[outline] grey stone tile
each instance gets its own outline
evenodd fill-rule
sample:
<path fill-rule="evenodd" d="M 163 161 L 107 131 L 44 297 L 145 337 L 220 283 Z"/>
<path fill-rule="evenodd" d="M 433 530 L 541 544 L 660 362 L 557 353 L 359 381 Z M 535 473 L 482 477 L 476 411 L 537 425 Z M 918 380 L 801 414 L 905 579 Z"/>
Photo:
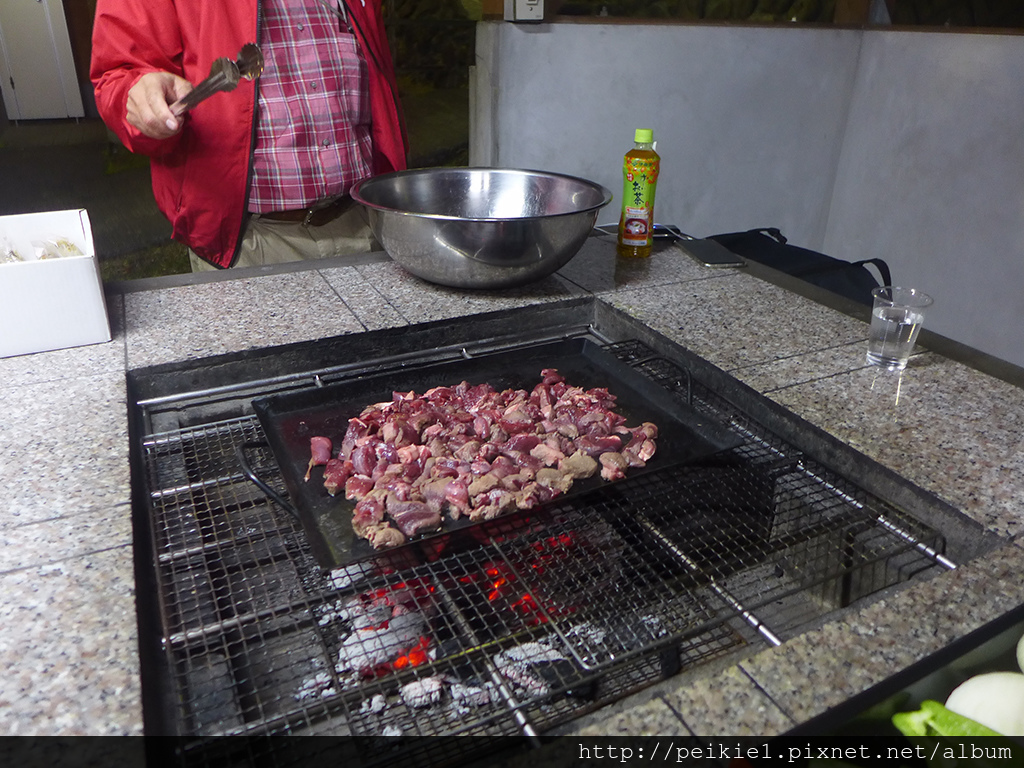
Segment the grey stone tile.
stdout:
<path fill-rule="evenodd" d="M 4 498 L 4 510 L 0 518 L 0 527 L 44 520 L 92 509 L 112 508 L 130 502 L 129 450 L 126 417 L 127 409 L 124 377 L 122 373 L 57 380 L 5 391 L 4 408 L 0 416 L 0 498 Z"/>
<path fill-rule="evenodd" d="M 866 338 L 866 324 L 778 287 L 736 271 L 720 278 L 701 280 L 622 291 L 602 297 L 614 306 L 634 316 L 717 366 L 729 370 L 790 357 L 804 353 Z"/>
<path fill-rule="evenodd" d="M 191 286 L 125 294 L 125 310 L 128 327 L 127 343 L 128 367 L 134 368 L 363 331 L 364 327 L 319 272 L 310 270 L 278 275 L 204 283 Z"/>
<path fill-rule="evenodd" d="M 914 584 L 847 617 L 746 660 L 740 665 L 790 717 L 800 723 L 863 691 L 1024 602 L 1024 586 L 1017 575 L 1024 558 L 1024 549 L 1010 544 L 990 556 L 928 580 Z"/>
<path fill-rule="evenodd" d="M 590 292 L 600 294 L 612 291 L 673 283 L 682 281 L 706 279 L 723 276 L 722 270 L 710 269 L 699 264 L 673 245 L 657 244 L 649 258 L 639 259 L 618 258 L 614 249 L 615 237 L 603 235 L 589 238 L 579 252 L 558 273 Z"/>
<path fill-rule="evenodd" d="M 613 711 L 603 717 L 601 713 L 590 719 L 584 727 L 572 730 L 572 735 L 580 737 L 605 736 L 633 736 L 690 735 L 677 715 L 661 699 L 654 699 L 623 711 Z"/>
<path fill-rule="evenodd" d="M 1024 511 L 1020 504 L 1024 489 L 1024 390 L 928 352 L 913 358 L 903 374 L 868 367 L 772 392 L 770 397 L 918 485 L 933 492 L 996 533 L 1013 536 L 1024 532 Z"/>
<path fill-rule="evenodd" d="M 407 325 L 406 321 L 398 310 L 389 303 L 373 285 L 366 281 L 355 267 L 342 267 L 320 270 L 324 277 L 368 331 Z"/>
<path fill-rule="evenodd" d="M 583 294 L 579 287 L 555 275 L 522 287 L 492 290 L 471 290 L 450 288 L 429 283 L 410 274 L 393 262 L 356 266 L 366 280 L 372 284 L 402 315 L 410 323 L 419 323 L 566 299 Z"/>
<path fill-rule="evenodd" d="M 772 361 L 733 369 L 730 373 L 759 392 L 767 392 L 797 384 L 804 383 L 866 367 L 867 363 L 864 358 L 865 344 L 862 340 L 838 346 L 817 350 Z"/>
<path fill-rule="evenodd" d="M 5 671 L 0 678 L 0 733 L 11 735 L 142 735 L 141 692 L 131 547 L 125 546 L 44 566 L 0 574 L 0 627 L 0 663 Z"/>
<path fill-rule="evenodd" d="M 15 526 L 0 526 L 0 573 L 17 569 L 39 567 L 62 560 L 131 544 L 133 535 L 130 505 L 124 504 L 111 508 L 100 508 Z"/>
<path fill-rule="evenodd" d="M 679 714 L 691 732 L 698 736 L 763 736 L 781 733 L 795 725 L 755 684 L 739 667 L 732 667 L 715 676 L 698 680 L 690 685 L 663 696 L 668 705 Z"/>

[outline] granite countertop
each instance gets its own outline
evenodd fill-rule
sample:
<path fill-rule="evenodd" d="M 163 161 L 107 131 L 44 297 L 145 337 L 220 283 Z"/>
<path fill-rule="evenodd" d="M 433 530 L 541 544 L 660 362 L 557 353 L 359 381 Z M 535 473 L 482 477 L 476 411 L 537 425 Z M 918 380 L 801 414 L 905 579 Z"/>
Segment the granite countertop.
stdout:
<path fill-rule="evenodd" d="M 864 365 L 866 323 L 743 270 L 708 269 L 668 246 L 642 262 L 618 262 L 610 237 L 593 237 L 561 273 L 524 288 L 492 292 L 463 292 L 423 283 L 378 254 L 317 264 L 170 278 L 108 287 L 108 309 L 114 339 L 109 343 L 0 360 L 0 492 L 5 500 L 0 522 L 0 660 L 0 734 L 141 734 L 143 730 L 134 584 L 125 370 L 156 364 L 436 320 L 592 294 L 643 322 L 950 504 L 1004 540 L 994 550 L 933 579 L 920 581 L 783 644 L 673 678 L 575 723 L 570 732 L 584 734 L 774 735 L 822 712 L 1024 602 L 1022 531 L 1024 522 L 1024 389 L 932 351 L 920 350 L 901 377 Z"/>

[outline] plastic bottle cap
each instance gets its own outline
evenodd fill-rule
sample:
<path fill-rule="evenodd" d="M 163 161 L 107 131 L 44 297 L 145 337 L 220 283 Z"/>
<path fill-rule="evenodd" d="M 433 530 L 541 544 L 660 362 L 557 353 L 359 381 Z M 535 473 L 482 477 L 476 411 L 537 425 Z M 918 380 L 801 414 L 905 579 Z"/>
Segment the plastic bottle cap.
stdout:
<path fill-rule="evenodd" d="M 636 129 L 634 139 L 635 143 L 653 143 L 653 129 Z"/>

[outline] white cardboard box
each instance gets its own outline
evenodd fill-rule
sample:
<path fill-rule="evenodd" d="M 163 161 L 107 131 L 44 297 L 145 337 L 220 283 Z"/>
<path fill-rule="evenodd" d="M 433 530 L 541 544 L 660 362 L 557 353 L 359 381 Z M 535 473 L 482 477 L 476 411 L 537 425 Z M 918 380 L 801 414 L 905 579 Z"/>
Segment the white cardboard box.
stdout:
<path fill-rule="evenodd" d="M 84 209 L 0 216 L 0 248 L 11 246 L 24 261 L 0 263 L 0 357 L 5 357 L 110 341 L 110 329 L 88 215 Z M 74 244 L 84 255 L 37 260 L 33 241 L 52 240 L 64 238 Z"/>

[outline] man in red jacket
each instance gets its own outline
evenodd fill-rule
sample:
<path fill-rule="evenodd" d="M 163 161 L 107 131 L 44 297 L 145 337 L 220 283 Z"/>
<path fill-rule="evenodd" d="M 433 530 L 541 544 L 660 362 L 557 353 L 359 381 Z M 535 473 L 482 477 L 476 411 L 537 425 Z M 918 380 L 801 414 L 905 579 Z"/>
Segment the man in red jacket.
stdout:
<path fill-rule="evenodd" d="M 366 251 L 374 244 L 362 209 L 347 196 L 352 186 L 369 175 L 405 169 L 407 148 L 393 68 L 378 0 L 99 0 L 94 24 L 91 72 L 99 113 L 128 149 L 150 156 L 154 197 L 173 226 L 172 237 L 190 246 L 193 269 L 253 265 Z M 221 56 L 233 59 L 247 42 L 258 42 L 266 61 L 258 81 L 242 80 L 234 90 L 214 95 L 179 118 L 169 107 L 209 74 L 212 63 Z"/>

